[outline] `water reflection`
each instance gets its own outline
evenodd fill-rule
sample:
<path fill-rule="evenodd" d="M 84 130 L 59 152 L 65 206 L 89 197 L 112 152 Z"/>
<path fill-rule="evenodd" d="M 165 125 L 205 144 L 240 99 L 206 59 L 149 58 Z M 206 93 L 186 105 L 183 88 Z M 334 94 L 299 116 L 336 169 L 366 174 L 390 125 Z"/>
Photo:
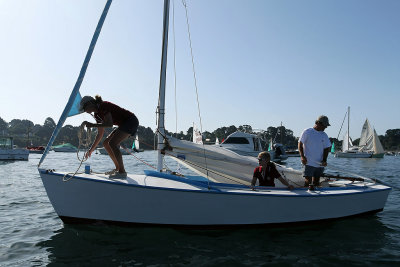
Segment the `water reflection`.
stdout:
<path fill-rule="evenodd" d="M 70 264 L 104 265 L 111 266 L 125 265 L 132 266 L 137 264 L 150 265 L 218 265 L 223 264 L 238 265 L 285 264 L 293 265 L 314 264 L 318 265 L 327 264 L 362 264 L 366 261 L 373 263 L 382 263 L 397 248 L 391 235 L 393 231 L 385 226 L 377 215 L 370 215 L 356 218 L 310 225 L 269 229 L 264 228 L 241 230 L 179 230 L 160 228 L 127 228 L 99 225 L 66 225 L 55 233 L 50 239 L 37 244 L 48 252 L 49 265 Z"/>

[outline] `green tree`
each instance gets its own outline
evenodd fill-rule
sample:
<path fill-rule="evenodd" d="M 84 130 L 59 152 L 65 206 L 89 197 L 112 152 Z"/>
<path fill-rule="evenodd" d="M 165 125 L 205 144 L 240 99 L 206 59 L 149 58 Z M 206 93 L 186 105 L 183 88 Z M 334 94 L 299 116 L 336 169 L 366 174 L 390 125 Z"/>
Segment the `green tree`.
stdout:
<path fill-rule="evenodd" d="M 0 134 L 2 135 L 6 135 L 8 132 L 8 123 L 0 117 Z"/>

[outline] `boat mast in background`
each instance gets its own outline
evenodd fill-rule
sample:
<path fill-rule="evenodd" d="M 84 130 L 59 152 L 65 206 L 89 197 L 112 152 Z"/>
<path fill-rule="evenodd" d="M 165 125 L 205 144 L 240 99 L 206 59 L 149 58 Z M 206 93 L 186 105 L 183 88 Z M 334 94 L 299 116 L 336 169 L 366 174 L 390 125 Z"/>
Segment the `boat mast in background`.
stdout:
<path fill-rule="evenodd" d="M 350 144 L 350 136 L 349 132 L 350 120 L 350 106 L 348 106 L 348 123 L 347 138 L 347 144 Z M 348 150 L 350 147 L 349 145 Z"/>

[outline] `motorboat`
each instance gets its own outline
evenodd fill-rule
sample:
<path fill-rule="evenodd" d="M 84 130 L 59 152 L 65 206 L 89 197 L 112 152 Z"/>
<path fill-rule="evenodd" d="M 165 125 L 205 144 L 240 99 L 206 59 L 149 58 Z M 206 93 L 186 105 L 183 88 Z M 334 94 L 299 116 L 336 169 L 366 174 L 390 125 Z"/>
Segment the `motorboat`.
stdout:
<path fill-rule="evenodd" d="M 0 137 L 0 160 L 28 160 L 29 155 L 29 151 L 27 149 L 17 148 L 14 147 L 13 137 Z"/>
<path fill-rule="evenodd" d="M 76 152 L 78 151 L 77 147 L 76 147 L 73 145 L 69 143 L 65 143 L 60 145 L 54 146 L 52 147 L 55 152 Z"/>
<path fill-rule="evenodd" d="M 266 151 L 262 146 L 261 142 L 261 138 L 259 135 L 237 131 L 228 136 L 223 142 L 218 145 L 224 148 L 235 152 L 241 155 L 248 156 L 257 157 L 260 152 Z M 288 156 L 287 156 L 283 145 L 278 143 L 273 144 L 271 143 L 269 147 L 268 152 L 271 157 L 271 161 L 277 161 L 277 162 L 286 160 Z"/>

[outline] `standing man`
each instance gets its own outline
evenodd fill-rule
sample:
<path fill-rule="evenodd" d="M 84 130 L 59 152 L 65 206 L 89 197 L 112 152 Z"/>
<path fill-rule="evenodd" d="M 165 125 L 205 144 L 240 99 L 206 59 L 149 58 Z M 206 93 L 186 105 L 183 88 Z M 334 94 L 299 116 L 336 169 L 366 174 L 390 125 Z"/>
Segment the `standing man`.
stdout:
<path fill-rule="evenodd" d="M 327 158 L 330 150 L 331 144 L 329 139 L 327 135 L 324 131 L 330 124 L 327 116 L 322 115 L 317 118 L 314 126 L 303 131 L 300 137 L 298 145 L 298 149 L 301 157 L 301 161 L 304 166 L 304 171 L 303 175 L 305 179 L 305 187 L 309 187 L 311 191 L 314 190 L 314 186 L 318 186 L 321 175 L 323 174 L 324 168 L 327 164 Z"/>

